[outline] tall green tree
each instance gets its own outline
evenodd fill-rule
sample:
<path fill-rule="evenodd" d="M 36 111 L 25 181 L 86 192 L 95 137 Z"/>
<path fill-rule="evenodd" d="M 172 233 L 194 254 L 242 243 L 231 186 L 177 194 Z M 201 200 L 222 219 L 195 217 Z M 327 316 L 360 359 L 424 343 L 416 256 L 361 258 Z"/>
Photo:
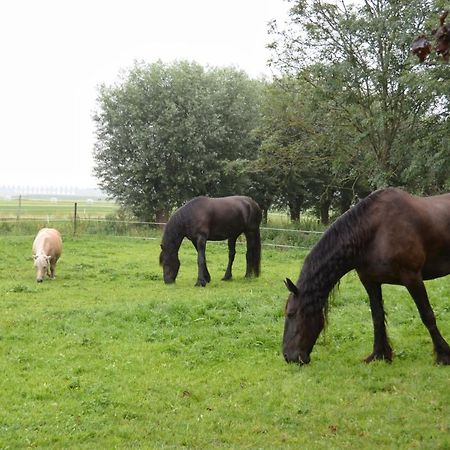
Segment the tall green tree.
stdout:
<path fill-rule="evenodd" d="M 94 154 L 96 164 L 95 171 L 102 188 L 132 210 L 137 217 L 147 220 L 163 220 L 172 208 L 195 196 L 205 194 L 216 196 L 241 192 L 240 180 L 228 166 L 240 159 L 244 160 L 254 158 L 258 143 L 252 133 L 259 119 L 260 82 L 248 78 L 243 72 L 230 68 L 218 68 L 206 69 L 197 64 L 182 61 L 169 65 L 160 62 L 152 64 L 138 63 L 122 74 L 121 81 L 111 86 L 102 85 L 99 90 L 98 109 L 94 117 L 97 137 Z"/>
<path fill-rule="evenodd" d="M 322 93 L 322 89 L 312 88 L 311 83 L 316 86 L 325 81 L 316 74 L 318 68 L 313 67 L 302 70 L 302 76 L 294 77 L 286 76 L 269 85 L 264 96 L 262 125 L 259 131 L 262 137 L 262 143 L 256 164 L 275 188 L 273 192 L 278 205 L 289 207 L 291 220 L 298 221 L 303 208 L 315 208 L 323 223 L 328 223 L 330 206 L 333 201 L 339 200 L 339 209 L 347 208 L 356 192 L 356 186 L 362 176 L 354 168 L 360 149 L 352 134 L 342 127 L 330 101 Z"/>
<path fill-rule="evenodd" d="M 274 199 L 278 205 L 288 207 L 291 220 L 298 221 L 309 189 L 318 172 L 318 159 L 313 151 L 311 136 L 314 132 L 306 104 L 307 96 L 302 96 L 301 90 L 296 90 L 299 83 L 294 79 L 286 78 L 266 87 L 262 109 L 262 120 L 259 132 L 262 142 L 255 165 L 264 176 L 266 180 L 271 186 Z"/>
<path fill-rule="evenodd" d="M 353 139 L 365 152 L 358 152 L 361 159 L 358 167 L 365 167 L 367 179 L 373 188 L 389 185 L 408 185 L 407 171 L 416 159 L 417 154 L 411 151 L 423 151 L 413 145 L 419 135 L 426 142 L 430 123 L 442 121 L 442 114 L 434 107 L 438 95 L 432 88 L 432 79 L 438 76 L 435 70 L 427 71 L 426 76 L 410 52 L 411 42 L 421 31 L 433 8 L 432 1 L 406 0 L 367 0 L 353 5 L 343 1 L 330 3 L 320 0 L 291 0 L 291 27 L 286 30 L 272 29 L 276 38 L 272 46 L 275 55 L 273 63 L 284 72 L 296 76 L 303 76 L 306 69 L 316 66 L 316 74 L 323 82 L 310 84 L 312 89 L 320 89 L 324 100 L 333 111 L 334 120 L 341 125 L 332 129 L 334 133 L 353 131 Z"/>

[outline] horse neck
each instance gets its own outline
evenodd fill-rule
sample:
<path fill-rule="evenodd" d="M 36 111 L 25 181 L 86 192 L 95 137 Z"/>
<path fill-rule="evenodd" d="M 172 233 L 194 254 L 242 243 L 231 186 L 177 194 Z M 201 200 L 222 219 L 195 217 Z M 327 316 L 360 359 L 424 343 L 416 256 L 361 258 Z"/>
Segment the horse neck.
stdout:
<path fill-rule="evenodd" d="M 319 243 L 311 252 L 305 260 L 297 285 L 300 291 L 300 295 L 304 302 L 304 309 L 309 312 L 316 312 L 326 307 L 329 296 L 333 289 L 342 277 L 356 266 L 357 255 L 352 251 L 348 250 L 349 246 L 342 244 L 336 247 L 324 248 L 324 243 Z"/>
<path fill-rule="evenodd" d="M 355 264 L 350 260 L 344 261 L 345 256 L 340 254 L 339 252 L 334 252 L 336 253 L 328 254 L 325 258 L 321 256 L 320 260 L 307 264 L 306 261 L 303 273 L 312 280 L 317 280 L 317 283 L 323 288 L 321 290 L 327 295 L 344 275 L 354 268 Z"/>
<path fill-rule="evenodd" d="M 42 240 L 34 244 L 34 252 L 36 256 L 42 256 L 40 255 L 46 256 L 46 253 L 43 240 Z"/>
<path fill-rule="evenodd" d="M 184 227 L 178 223 L 171 220 L 169 220 L 164 231 L 163 239 L 162 240 L 162 244 L 167 251 L 177 253 L 185 235 Z"/>
<path fill-rule="evenodd" d="M 305 301 L 304 307 L 313 311 L 323 308 L 327 305 L 328 297 L 333 288 L 346 273 L 358 266 L 379 224 L 379 213 L 376 208 L 380 197 L 384 195 L 384 191 L 380 190 L 362 200 L 338 219 L 325 233 L 312 250 L 306 259 L 297 284 L 300 292 Z"/>

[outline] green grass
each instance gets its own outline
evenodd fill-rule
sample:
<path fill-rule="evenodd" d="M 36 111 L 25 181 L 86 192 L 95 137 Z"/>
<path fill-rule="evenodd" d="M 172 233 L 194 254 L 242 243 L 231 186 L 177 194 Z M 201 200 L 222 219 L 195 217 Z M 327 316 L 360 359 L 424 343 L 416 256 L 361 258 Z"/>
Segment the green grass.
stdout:
<path fill-rule="evenodd" d="M 159 241 L 115 237 L 83 236 L 76 238 L 64 235 L 64 252 L 57 268 L 57 280 L 36 284 L 30 255 L 33 236 L 0 237 L 0 294 L 2 310 L 0 324 L 0 448 L 50 448 L 67 449 L 132 448 L 365 449 L 419 448 L 428 449 L 450 449 L 450 368 L 434 365 L 431 341 L 408 294 L 400 287 L 384 288 L 389 319 L 389 331 L 396 355 L 392 364 L 377 362 L 367 366 L 360 361 L 372 350 L 372 326 L 366 296 L 354 273 L 345 276 L 331 306 L 329 327 L 316 346 L 309 366 L 286 365 L 280 354 L 284 304 L 287 294 L 282 281 L 287 276 L 296 280 L 305 251 L 264 248 L 261 278 L 244 280 L 244 247 L 238 247 L 233 282 L 219 281 L 226 267 L 226 245 L 209 243 L 207 253 L 212 282 L 205 288 L 195 288 L 196 258 L 192 244 L 182 244 L 180 274 L 175 285 L 164 286 L 158 263 Z M 442 334 L 450 339 L 449 277 L 427 283 Z"/>

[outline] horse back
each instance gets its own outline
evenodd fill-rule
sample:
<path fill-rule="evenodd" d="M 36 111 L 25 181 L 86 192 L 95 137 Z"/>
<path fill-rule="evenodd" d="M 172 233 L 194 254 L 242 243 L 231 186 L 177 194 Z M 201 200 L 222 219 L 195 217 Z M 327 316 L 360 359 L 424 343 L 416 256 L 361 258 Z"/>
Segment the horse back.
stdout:
<path fill-rule="evenodd" d="M 58 230 L 51 228 L 43 228 L 37 234 L 32 246 L 33 255 L 42 254 L 49 256 L 51 256 L 57 260 L 60 256 L 62 252 L 62 241 L 60 232 Z"/>
<path fill-rule="evenodd" d="M 188 238 L 197 236 L 199 234 L 205 235 L 210 240 L 224 240 L 232 237 L 236 237 L 242 233 L 248 231 L 254 231 L 258 230 L 262 219 L 262 212 L 257 203 L 249 197 L 243 196 L 231 196 L 218 198 L 201 197 L 191 209 L 191 214 L 189 218 L 189 224 L 186 231 Z"/>
<path fill-rule="evenodd" d="M 395 282 L 402 278 L 406 272 L 416 273 L 421 271 L 424 279 L 429 279 L 447 275 L 450 271 L 450 194 L 426 197 L 413 196 L 398 189 L 387 189 L 378 198 L 369 212 L 372 225 L 372 239 L 368 247 L 365 260 L 366 272 L 379 273 Z"/>

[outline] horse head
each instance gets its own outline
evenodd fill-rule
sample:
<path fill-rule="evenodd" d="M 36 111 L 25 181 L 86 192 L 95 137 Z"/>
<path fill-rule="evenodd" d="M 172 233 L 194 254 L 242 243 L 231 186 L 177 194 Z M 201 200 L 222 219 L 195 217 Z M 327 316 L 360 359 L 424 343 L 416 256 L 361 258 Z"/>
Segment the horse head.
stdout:
<path fill-rule="evenodd" d="M 42 282 L 45 276 L 48 271 L 48 267 L 50 263 L 51 257 L 43 254 L 39 254 L 34 256 L 34 268 L 35 266 L 37 272 L 36 279 L 37 282 Z"/>
<path fill-rule="evenodd" d="M 163 268 L 163 277 L 166 284 L 174 283 L 179 271 L 180 263 L 177 252 L 172 250 L 161 244 L 161 251 L 159 259 L 160 264 Z"/>
<path fill-rule="evenodd" d="M 286 361 L 290 363 L 295 362 L 301 364 L 308 364 L 310 361 L 310 354 L 317 339 L 325 324 L 325 319 L 323 310 L 306 314 L 305 310 L 302 307 L 302 299 L 298 288 L 288 277 L 284 283 L 290 292 L 285 309 L 285 324 L 283 338 L 283 354 Z"/>

